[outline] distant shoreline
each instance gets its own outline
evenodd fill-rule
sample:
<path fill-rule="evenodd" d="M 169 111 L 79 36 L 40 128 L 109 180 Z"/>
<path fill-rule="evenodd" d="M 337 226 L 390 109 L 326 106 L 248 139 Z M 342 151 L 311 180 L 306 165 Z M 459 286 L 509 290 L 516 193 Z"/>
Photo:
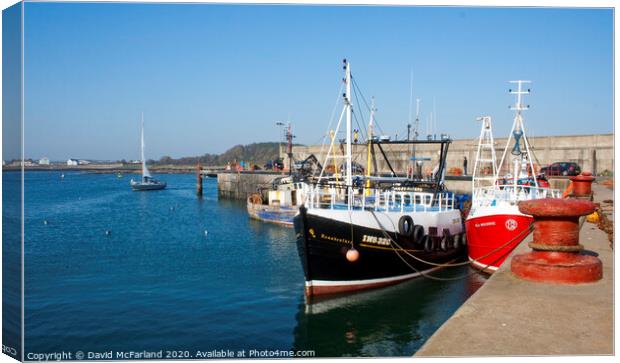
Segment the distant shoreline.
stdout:
<path fill-rule="evenodd" d="M 24 166 L 24 171 L 53 172 L 53 171 L 62 172 L 84 172 L 98 174 L 140 174 L 141 170 L 140 166 L 134 166 L 128 167 L 124 166 L 95 164 L 95 165 L 72 166 L 64 165 L 38 166 Z M 161 174 L 192 174 L 196 173 L 196 166 L 185 165 L 173 166 L 149 166 L 149 170 L 154 173 Z M 2 171 L 21 171 L 21 166 L 3 166 Z M 214 171 L 224 171 L 224 167 L 210 167 L 202 166 L 203 170 L 205 169 Z"/>

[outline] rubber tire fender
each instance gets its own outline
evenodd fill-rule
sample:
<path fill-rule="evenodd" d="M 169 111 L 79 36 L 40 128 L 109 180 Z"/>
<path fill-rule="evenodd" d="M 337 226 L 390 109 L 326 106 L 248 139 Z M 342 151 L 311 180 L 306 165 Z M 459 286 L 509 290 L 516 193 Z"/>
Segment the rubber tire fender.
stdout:
<path fill-rule="evenodd" d="M 462 234 L 457 234 L 454 236 L 453 243 L 453 247 L 454 249 L 458 249 L 461 245 L 462 244 L 461 240 L 462 238 Z"/>
<path fill-rule="evenodd" d="M 431 252 L 435 249 L 435 245 L 433 240 L 430 235 L 426 235 L 422 238 L 423 242 L 424 250 L 427 252 Z"/>
<path fill-rule="evenodd" d="M 414 226 L 413 219 L 408 215 L 404 215 L 399 218 L 398 226 L 399 234 L 406 237 L 411 237 L 413 234 L 414 230 Z"/>
<path fill-rule="evenodd" d="M 450 243 L 449 236 L 444 234 L 440 242 L 440 246 L 441 250 L 445 251 L 449 251 L 447 250 L 450 249 Z"/>
<path fill-rule="evenodd" d="M 424 234 L 424 227 L 421 225 L 415 225 L 413 228 L 412 236 L 415 243 L 419 244 L 423 242 Z"/>

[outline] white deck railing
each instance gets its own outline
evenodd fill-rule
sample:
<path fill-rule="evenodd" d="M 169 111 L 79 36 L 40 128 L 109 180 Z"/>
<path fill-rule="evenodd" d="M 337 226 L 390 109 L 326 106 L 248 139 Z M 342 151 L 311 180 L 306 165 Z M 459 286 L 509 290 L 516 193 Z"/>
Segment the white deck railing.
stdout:
<path fill-rule="evenodd" d="M 519 186 L 515 187 L 511 185 L 499 186 L 495 186 L 483 187 L 475 189 L 472 198 L 472 207 L 477 206 L 488 206 L 497 205 L 498 203 L 511 204 L 515 204 L 519 201 L 548 198 L 561 198 L 561 192 L 556 189 L 528 186 Z"/>
<path fill-rule="evenodd" d="M 445 211 L 454 209 L 455 198 L 453 193 L 440 192 L 436 196 L 431 192 L 403 191 L 393 190 L 384 190 L 373 188 L 347 188 L 332 186 L 313 186 L 306 195 L 305 206 L 309 209 L 314 209 L 318 208 L 327 209 L 358 209 L 391 212 L 406 212 Z"/>

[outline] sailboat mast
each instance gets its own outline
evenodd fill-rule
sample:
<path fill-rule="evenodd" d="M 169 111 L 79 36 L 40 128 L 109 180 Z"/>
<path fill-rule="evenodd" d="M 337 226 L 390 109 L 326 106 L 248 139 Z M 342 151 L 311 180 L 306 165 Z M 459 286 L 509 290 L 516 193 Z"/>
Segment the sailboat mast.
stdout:
<path fill-rule="evenodd" d="M 144 145 L 144 122 L 143 111 L 141 114 L 141 159 L 143 166 L 145 162 Z"/>
<path fill-rule="evenodd" d="M 142 171 L 142 177 L 150 177 L 150 174 L 146 166 L 145 150 L 144 133 L 144 116 L 142 111 L 141 116 L 141 151 Z"/>

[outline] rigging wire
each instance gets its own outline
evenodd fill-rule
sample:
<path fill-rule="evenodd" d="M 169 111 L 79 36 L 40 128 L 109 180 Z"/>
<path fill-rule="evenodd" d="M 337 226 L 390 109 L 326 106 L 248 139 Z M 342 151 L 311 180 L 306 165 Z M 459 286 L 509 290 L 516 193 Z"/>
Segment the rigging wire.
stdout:
<path fill-rule="evenodd" d="M 344 83 L 341 83 L 337 96 L 334 107 L 333 108 L 328 126 L 326 131 L 322 138 L 321 147 L 318 158 L 321 159 L 323 152 L 325 144 L 326 139 L 330 133 L 330 131 L 340 99 L 344 85 Z"/>
<path fill-rule="evenodd" d="M 456 280 L 468 277 L 471 273 L 453 278 L 441 278 L 428 275 L 412 266 L 402 257 L 398 251 L 399 249 L 410 257 L 422 263 L 437 267 L 457 267 L 471 264 L 467 261 L 458 263 L 449 263 L 439 264 L 429 261 L 424 260 L 412 254 L 400 246 L 385 229 L 377 217 L 373 210 L 370 211 L 380 228 L 384 236 L 390 240 L 397 248 L 393 250 L 405 264 L 416 272 L 419 273 L 423 276 L 431 279 L 447 281 L 452 280 Z M 522 237 L 525 238 L 533 231 L 533 227 L 531 224 L 530 227 L 522 231 L 509 241 L 475 260 L 474 261 L 480 260 L 487 257 L 514 242 L 518 238 Z M 496 260 L 484 267 L 483 270 L 487 269 L 491 265 L 503 257 L 503 255 Z"/>
<path fill-rule="evenodd" d="M 355 80 L 355 78 L 351 77 L 353 86 L 354 86 L 354 89 L 357 88 L 364 103 L 366 107 L 368 112 L 370 112 L 371 108 L 368 103 L 363 93 Z M 386 134 L 385 133 L 381 127 L 376 117 L 374 119 L 374 126 L 376 126 L 382 134 Z"/>
<path fill-rule="evenodd" d="M 360 127 L 360 125 L 356 117 L 356 122 L 358 126 L 358 130 L 362 131 L 363 129 L 363 135 L 365 135 L 365 138 L 368 139 L 368 133 L 366 127 L 366 122 L 364 118 L 362 110 L 360 106 L 360 99 L 357 93 L 356 88 L 357 87 L 353 87 L 353 91 L 356 102 L 353 104 L 356 104 L 360 114 L 360 117 L 362 121 L 362 127 Z"/>

